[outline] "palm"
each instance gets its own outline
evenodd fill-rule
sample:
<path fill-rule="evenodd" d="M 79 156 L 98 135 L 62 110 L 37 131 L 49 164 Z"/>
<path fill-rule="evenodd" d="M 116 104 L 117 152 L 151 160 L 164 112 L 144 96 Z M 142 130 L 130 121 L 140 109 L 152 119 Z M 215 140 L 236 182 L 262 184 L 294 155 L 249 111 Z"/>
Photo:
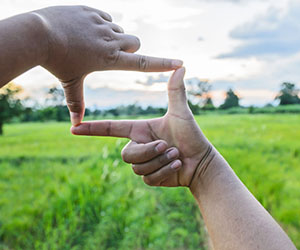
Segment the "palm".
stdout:
<path fill-rule="evenodd" d="M 164 186 L 187 186 L 189 185 L 194 172 L 199 163 L 206 144 L 202 142 L 198 139 L 203 137 L 201 132 L 192 115 L 188 107 L 186 105 L 186 110 L 181 114 L 174 115 L 170 111 L 163 117 L 156 119 L 138 121 L 133 124 L 131 131 L 130 138 L 134 141 L 140 143 L 145 143 L 160 139 L 165 140 L 168 144 L 169 148 L 171 146 L 177 147 L 180 152 L 180 156 L 179 158 L 183 164 L 183 166 L 179 172 L 175 172 L 166 179 L 159 185 Z"/>

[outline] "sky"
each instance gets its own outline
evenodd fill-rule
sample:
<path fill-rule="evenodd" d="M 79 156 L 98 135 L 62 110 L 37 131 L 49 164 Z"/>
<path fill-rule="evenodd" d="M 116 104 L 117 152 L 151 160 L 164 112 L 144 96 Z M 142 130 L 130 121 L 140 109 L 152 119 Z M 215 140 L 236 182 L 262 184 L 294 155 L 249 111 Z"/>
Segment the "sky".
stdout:
<path fill-rule="evenodd" d="M 242 105 L 248 105 L 262 106 L 273 101 L 280 88 L 280 84 L 285 81 L 294 82 L 299 88 L 300 78 L 300 1 L 294 0 L 158 0 L 112 0 L 108 1 L 94 0 L 79 1 L 57 0 L 1 0 L 0 19 L 24 12 L 54 5 L 71 5 L 82 4 L 105 11 L 111 14 L 114 22 L 123 27 L 126 33 L 133 34 L 139 37 L 141 41 L 141 48 L 137 53 L 147 55 L 182 59 L 187 70 L 186 79 L 196 78 L 208 80 L 213 85 L 212 92 L 214 104 L 219 105 L 223 102 L 226 89 L 233 88 L 238 94 Z M 85 80 L 85 102 L 88 107 L 95 106 L 102 108 L 128 104 L 137 102 L 142 105 L 165 106 L 167 102 L 166 83 L 171 73 L 150 73 L 115 71 L 91 73 Z M 59 83 L 51 74 L 41 67 L 36 67 L 15 79 L 14 82 L 22 86 L 28 95 L 40 101 L 49 87 Z"/>

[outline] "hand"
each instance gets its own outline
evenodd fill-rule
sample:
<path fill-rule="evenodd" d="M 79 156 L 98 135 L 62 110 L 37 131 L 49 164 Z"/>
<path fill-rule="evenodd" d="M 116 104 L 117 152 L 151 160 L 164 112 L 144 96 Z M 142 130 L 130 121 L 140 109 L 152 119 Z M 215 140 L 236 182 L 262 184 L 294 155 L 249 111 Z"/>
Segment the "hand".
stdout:
<path fill-rule="evenodd" d="M 70 111 L 72 124 L 75 125 L 81 122 L 84 114 L 83 87 L 84 78 L 93 71 L 114 70 L 159 71 L 167 71 L 178 68 L 182 65 L 182 61 L 149 57 L 133 54 L 140 48 L 140 42 L 137 37 L 129 35 L 123 33 L 123 29 L 117 25 L 113 23 L 110 15 L 102 11 L 84 6 L 57 6 L 38 10 L 30 13 L 39 17 L 42 22 L 47 39 L 47 47 L 45 50 L 45 59 L 42 66 L 59 78 L 62 83 L 65 93 L 68 107 Z"/>
<path fill-rule="evenodd" d="M 86 122 L 71 128 L 71 132 L 76 135 L 89 135 L 106 136 L 125 137 L 133 140 L 125 148 L 122 153 L 124 161 L 134 164 L 133 168 L 136 173 L 144 176 L 144 180 L 148 185 L 161 186 L 190 186 L 194 175 L 197 168 L 202 168 L 201 164 L 210 152 L 211 146 L 196 123 L 187 103 L 183 79 L 185 71 L 184 67 L 175 71 L 171 77 L 168 84 L 168 92 L 169 102 L 167 114 L 161 118 L 136 121 L 108 121 Z M 173 147 L 174 155 L 172 159 L 167 159 L 166 154 L 161 153 L 168 147 Z M 155 148 L 161 141 L 163 145 L 161 150 L 155 151 Z M 174 168 L 170 167 L 172 163 L 175 164 Z M 177 148 L 179 151 L 176 156 Z M 177 158 L 180 160 L 173 160 Z"/>

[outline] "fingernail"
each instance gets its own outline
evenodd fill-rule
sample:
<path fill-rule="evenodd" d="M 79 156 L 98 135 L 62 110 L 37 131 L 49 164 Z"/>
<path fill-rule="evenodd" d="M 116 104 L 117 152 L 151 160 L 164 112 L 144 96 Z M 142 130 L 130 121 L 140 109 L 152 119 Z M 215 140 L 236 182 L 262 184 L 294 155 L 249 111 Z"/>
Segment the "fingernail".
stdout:
<path fill-rule="evenodd" d="M 172 63 L 172 68 L 175 69 L 176 69 L 182 66 L 183 65 L 183 61 L 179 60 L 173 60 Z"/>
<path fill-rule="evenodd" d="M 173 150 L 175 149 L 172 150 L 167 153 L 167 157 L 168 159 L 172 159 L 178 156 L 178 154 L 177 150 Z"/>
<path fill-rule="evenodd" d="M 78 125 L 81 123 L 81 115 L 79 113 L 71 112 L 70 113 L 71 121 L 72 125 L 76 127 Z"/>
<path fill-rule="evenodd" d="M 166 149 L 166 144 L 161 142 L 155 147 L 155 150 L 159 153 L 161 153 L 165 151 Z"/>
<path fill-rule="evenodd" d="M 176 161 L 172 163 L 171 168 L 175 170 L 179 170 L 181 167 L 181 161 L 177 160 Z"/>

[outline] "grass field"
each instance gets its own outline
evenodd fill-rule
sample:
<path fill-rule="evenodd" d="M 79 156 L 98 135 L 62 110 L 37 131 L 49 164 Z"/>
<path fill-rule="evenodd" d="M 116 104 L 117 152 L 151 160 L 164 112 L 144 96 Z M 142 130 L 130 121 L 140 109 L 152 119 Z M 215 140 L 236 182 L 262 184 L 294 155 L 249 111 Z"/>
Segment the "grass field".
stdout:
<path fill-rule="evenodd" d="M 64 123 L 7 124 L 4 129 L 5 135 L 0 140 L 0 249 L 206 249 L 206 234 L 197 206 L 186 188 L 155 188 L 144 185 L 141 179 L 133 174 L 130 167 L 121 161 L 120 153 L 127 140 L 121 139 L 86 137 L 76 137 L 69 134 L 69 124 Z M 300 249 L 300 115 L 208 115 L 196 118 L 206 135 L 225 157 L 242 180 L 264 206 L 277 220 Z"/>

